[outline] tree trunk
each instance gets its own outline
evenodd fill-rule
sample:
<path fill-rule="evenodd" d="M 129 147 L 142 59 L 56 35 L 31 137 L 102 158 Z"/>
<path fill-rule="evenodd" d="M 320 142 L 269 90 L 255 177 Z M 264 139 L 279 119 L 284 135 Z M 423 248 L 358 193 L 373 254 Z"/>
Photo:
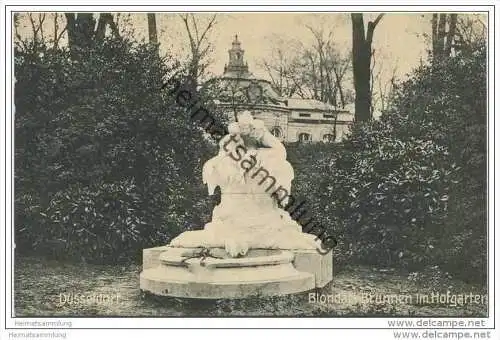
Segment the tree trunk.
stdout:
<path fill-rule="evenodd" d="M 73 53 L 77 53 L 77 50 L 91 46 L 93 42 L 95 37 L 94 30 L 95 24 L 95 20 L 92 13 L 64 13 L 67 21 L 68 43 L 70 48 Z"/>
<path fill-rule="evenodd" d="M 336 88 L 338 91 L 340 98 L 341 107 L 345 109 L 345 98 L 342 85 L 342 79 L 345 73 L 346 68 L 338 71 L 336 67 L 334 67 L 334 71 Z"/>
<path fill-rule="evenodd" d="M 445 53 L 446 57 L 447 57 L 451 56 L 454 40 L 456 34 L 457 20 L 457 14 L 450 14 L 449 30 L 448 31 L 446 39 L 446 44 Z"/>
<path fill-rule="evenodd" d="M 368 121 L 370 117 L 369 85 L 370 83 L 370 63 L 369 65 L 370 56 L 367 52 L 366 45 L 364 28 L 363 15 L 358 13 L 351 14 L 353 33 L 352 47 L 353 49 L 353 64 L 354 86 L 356 95 L 355 102 L 355 121 Z"/>
<path fill-rule="evenodd" d="M 53 48 L 56 49 L 58 48 L 58 43 L 59 39 L 58 36 L 59 32 L 58 21 L 57 23 L 58 17 L 58 12 L 54 13 L 54 37 Z"/>
<path fill-rule="evenodd" d="M 438 28 L 437 30 L 438 24 L 438 15 L 437 13 L 433 13 L 432 18 L 431 25 L 432 23 L 432 54 L 433 58 L 437 58 L 435 57 L 439 54 L 438 41 Z"/>
<path fill-rule="evenodd" d="M 434 13 L 432 19 L 432 57 L 433 63 L 437 63 L 451 56 L 457 29 L 457 19 L 458 15 L 456 14 Z M 446 29 L 448 23 L 448 32 Z"/>
<path fill-rule="evenodd" d="M 208 32 L 211 31 L 215 23 L 216 15 L 213 15 L 207 25 L 203 30 L 200 29 L 194 14 L 180 15 L 183 21 L 187 32 L 191 49 L 191 58 L 189 66 L 188 84 L 193 90 L 195 94 L 197 91 L 199 81 L 203 75 L 208 64 L 206 62 L 206 57 L 210 50 L 211 45 L 207 37 Z"/>
<path fill-rule="evenodd" d="M 155 13 L 149 13 L 147 14 L 148 22 L 148 30 L 149 42 L 155 44 L 159 43 L 158 42 L 157 32 L 156 17 Z"/>
<path fill-rule="evenodd" d="M 99 19 L 97 27 L 95 33 L 95 39 L 96 41 L 100 41 L 104 40 L 106 29 L 109 26 L 113 35 L 116 37 L 120 36 L 119 30 L 117 25 L 115 22 L 111 13 L 101 13 L 99 17 Z"/>
<path fill-rule="evenodd" d="M 384 14 L 379 14 L 373 22 L 368 22 L 368 29 L 365 37 L 363 14 L 359 13 L 351 13 L 353 33 L 353 66 L 354 84 L 356 96 L 355 103 L 355 122 L 368 121 L 371 117 L 371 83 L 370 79 L 371 71 L 370 67 L 371 63 L 371 47 L 374 31 L 376 26 L 382 18 Z"/>
<path fill-rule="evenodd" d="M 326 97 L 325 88 L 324 69 L 324 64 L 322 54 L 323 54 L 321 50 L 320 49 L 319 58 L 319 69 L 320 75 L 319 73 L 320 81 L 320 101 L 325 102 L 327 98 Z M 322 49 L 322 46 L 319 47 Z"/>
<path fill-rule="evenodd" d="M 107 19 L 105 13 L 104 13 L 100 15 L 95 33 L 95 39 L 98 41 L 103 41 L 105 36 L 107 23 Z"/>
<path fill-rule="evenodd" d="M 319 100 L 318 95 L 318 89 L 317 82 L 318 82 L 317 78 L 315 60 L 314 61 L 313 56 L 310 54 L 309 53 L 309 57 L 311 64 L 312 85 L 313 89 L 313 99 Z"/>
<path fill-rule="evenodd" d="M 76 21 L 75 13 L 64 13 L 67 23 L 66 25 L 68 38 L 68 44 L 70 47 L 74 46 L 75 41 L 76 37 L 76 25 L 75 21 Z"/>
<path fill-rule="evenodd" d="M 95 36 L 94 28 L 96 23 L 92 13 L 78 13 L 77 16 L 76 21 L 77 27 L 76 25 L 77 40 L 74 41 L 81 47 L 84 48 L 90 47 L 93 44 Z"/>
<path fill-rule="evenodd" d="M 437 41 L 438 49 L 437 59 L 441 59 L 444 57 L 445 45 L 446 31 L 446 27 L 447 15 L 445 14 L 440 14 L 439 16 Z"/>
<path fill-rule="evenodd" d="M 97 29 L 96 26 L 96 21 L 93 16 L 93 13 L 64 13 L 67 21 L 66 29 L 68 34 L 68 44 L 71 50 L 75 53 L 78 49 L 87 48 L 93 45 L 97 41 L 101 41 L 105 38 L 106 28 L 109 26 L 112 32 L 115 36 L 119 36 L 119 32 L 117 24 L 114 21 L 111 13 L 101 13 L 97 22 Z"/>
<path fill-rule="evenodd" d="M 335 115 L 333 126 L 333 142 L 336 142 L 337 140 L 337 131 L 338 115 L 338 111 Z"/>

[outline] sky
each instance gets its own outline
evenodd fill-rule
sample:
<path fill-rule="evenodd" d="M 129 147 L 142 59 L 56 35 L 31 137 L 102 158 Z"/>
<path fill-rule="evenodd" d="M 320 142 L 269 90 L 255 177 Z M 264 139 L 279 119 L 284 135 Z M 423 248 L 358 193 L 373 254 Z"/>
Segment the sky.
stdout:
<path fill-rule="evenodd" d="M 258 65 L 262 60 L 269 59 L 274 46 L 279 39 L 285 40 L 297 39 L 306 46 L 312 43 L 313 36 L 306 26 L 324 30 L 325 34 L 331 32 L 335 43 L 343 54 L 347 55 L 351 53 L 352 39 L 352 27 L 349 13 L 324 12 L 320 13 L 280 12 L 276 13 L 254 12 L 228 12 L 226 13 L 217 13 L 215 26 L 208 36 L 213 48 L 211 56 L 212 62 L 208 70 L 211 74 L 218 75 L 222 74 L 225 65 L 228 61 L 228 51 L 236 33 L 241 41 L 250 70 L 257 76 L 269 79 L 265 71 Z M 389 82 L 395 70 L 396 78 L 403 79 L 426 58 L 429 45 L 428 36 L 431 30 L 431 13 L 386 13 L 375 29 L 372 47 L 375 51 L 376 71 L 380 73 L 381 83 Z M 168 51 L 184 59 L 188 54 L 189 42 L 184 24 L 178 13 L 157 13 L 157 25 L 160 45 L 163 52 Z M 121 13 L 115 15 L 121 30 L 128 31 L 136 40 L 147 39 L 147 13 Z M 32 30 L 26 14 L 22 18 L 19 30 L 22 36 L 29 36 Z M 212 13 L 195 13 L 198 25 L 202 29 L 213 15 Z M 44 31 L 48 34 L 54 30 L 53 18 L 48 18 L 44 24 Z M 380 13 L 364 13 L 365 29 L 369 20 L 373 20 Z M 60 13 L 60 27 L 64 27 L 64 16 Z"/>
<path fill-rule="evenodd" d="M 286 40 L 293 38 L 299 39 L 303 44 L 307 45 L 313 41 L 313 36 L 307 28 L 307 24 L 315 29 L 323 29 L 325 33 L 332 31 L 334 41 L 344 53 L 351 53 L 352 28 L 349 14 L 345 13 L 219 13 L 216 19 L 217 23 L 209 36 L 214 46 L 214 50 L 212 55 L 213 63 L 209 69 L 213 74 L 220 74 L 228 60 L 228 51 L 236 33 L 239 37 L 251 72 L 258 76 L 267 77 L 266 73 L 259 65 L 259 61 L 270 57 L 273 46 L 278 38 Z M 426 57 L 427 43 L 423 33 L 430 33 L 431 26 L 428 14 L 424 15 L 417 13 L 387 13 L 376 28 L 374 36 L 373 47 L 378 57 L 377 61 L 383 69 L 384 76 L 391 77 L 393 68 L 397 67 L 397 75 L 403 77 L 420 63 L 421 59 Z M 165 48 L 170 48 L 181 55 L 187 54 L 188 42 L 187 35 L 182 21 L 178 15 L 169 13 L 159 13 L 157 17 L 160 44 Z M 134 18 L 135 36 L 142 38 L 147 37 L 146 14 L 136 14 Z M 201 27 L 209 20 L 212 14 L 198 14 L 198 19 Z M 366 13 L 365 18 L 365 27 L 368 21 L 374 19 L 379 13 Z"/>

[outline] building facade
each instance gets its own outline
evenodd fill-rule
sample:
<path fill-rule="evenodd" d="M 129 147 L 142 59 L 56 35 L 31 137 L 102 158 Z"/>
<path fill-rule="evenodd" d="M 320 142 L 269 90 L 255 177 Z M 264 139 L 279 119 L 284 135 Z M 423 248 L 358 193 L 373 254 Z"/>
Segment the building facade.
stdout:
<path fill-rule="evenodd" d="M 248 65 L 244 59 L 244 51 L 241 47 L 241 43 L 236 35 L 229 52 L 229 61 L 225 66 L 223 75 L 208 81 L 217 88 L 217 106 L 227 113 L 230 119 L 234 120 L 239 111 L 249 110 L 255 118 L 263 120 L 267 128 L 277 137 L 285 142 L 329 142 L 340 141 L 347 132 L 354 119 L 354 113 L 347 109 L 339 110 L 331 105 L 313 99 L 291 98 L 283 98 L 275 90 L 269 81 L 254 76 L 249 70 Z"/>

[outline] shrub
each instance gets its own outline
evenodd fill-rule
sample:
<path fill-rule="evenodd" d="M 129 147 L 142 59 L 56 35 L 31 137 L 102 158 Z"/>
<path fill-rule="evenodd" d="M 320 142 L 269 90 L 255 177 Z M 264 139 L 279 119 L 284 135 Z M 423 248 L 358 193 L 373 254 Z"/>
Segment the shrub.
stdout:
<path fill-rule="evenodd" d="M 16 241 L 20 252 L 51 253 L 54 247 L 58 248 L 61 256 L 72 256 L 89 260 L 116 261 L 141 252 L 142 248 L 161 244 L 188 227 L 187 222 L 202 223 L 210 209 L 205 206 L 211 202 L 199 198 L 205 196 L 201 181 L 201 165 L 213 152 L 213 145 L 203 137 L 200 127 L 191 121 L 187 112 L 175 104 L 174 99 L 160 89 L 165 78 L 181 71 L 173 59 L 160 58 L 155 47 L 147 44 L 138 44 L 122 39 L 109 39 L 79 52 L 79 58 L 75 58 L 65 49 L 51 49 L 42 44 L 33 49 L 15 49 L 15 75 L 17 81 L 15 91 L 16 118 L 15 143 L 16 223 Z"/>
<path fill-rule="evenodd" d="M 289 147 L 290 161 L 295 164 L 296 178 L 294 185 L 297 195 L 307 197 L 310 212 L 340 240 L 334 254 L 340 262 L 352 261 L 417 270 L 437 265 L 443 270 L 468 280 L 484 281 L 486 273 L 486 57 L 484 49 L 479 49 L 473 54 L 451 58 L 441 64 L 424 66 L 416 70 L 409 80 L 399 86 L 391 107 L 379 120 L 354 125 L 349 137 L 340 145 L 305 145 Z"/>

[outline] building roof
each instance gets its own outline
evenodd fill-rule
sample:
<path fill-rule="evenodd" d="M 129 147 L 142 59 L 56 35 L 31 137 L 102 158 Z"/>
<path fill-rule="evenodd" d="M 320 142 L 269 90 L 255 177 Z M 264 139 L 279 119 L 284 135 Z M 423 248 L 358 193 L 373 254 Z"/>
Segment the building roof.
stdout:
<path fill-rule="evenodd" d="M 250 72 L 244 71 L 227 70 L 227 67 L 226 69 L 222 76 L 219 77 L 223 78 L 227 78 L 244 79 L 258 79 L 254 74 Z"/>
<path fill-rule="evenodd" d="M 235 102 L 258 104 L 263 104 L 279 106 L 291 110 L 304 110 L 308 111 L 337 112 L 342 113 L 342 115 L 352 115 L 353 107 L 347 106 L 343 109 L 314 99 L 290 98 L 283 98 L 275 89 L 270 81 L 257 77 L 249 71 L 248 66 L 244 59 L 244 51 L 241 47 L 241 43 L 236 35 L 232 44 L 232 48 L 228 50 L 229 54 L 229 63 L 225 65 L 224 72 L 221 76 L 210 79 L 208 83 L 216 83 L 220 91 L 219 96 L 220 102 Z M 345 120 L 351 120 L 351 117 L 344 116 Z"/>
<path fill-rule="evenodd" d="M 288 103 L 288 107 L 293 110 L 293 109 L 298 110 L 305 110 L 338 111 L 347 111 L 351 112 L 351 110 L 347 105 L 344 109 L 336 108 L 332 105 L 313 99 L 291 98 L 287 98 Z"/>
<path fill-rule="evenodd" d="M 237 103 L 242 99 L 245 103 L 248 99 L 254 104 L 269 104 L 285 106 L 285 99 L 281 97 L 267 80 L 261 79 L 254 77 L 240 78 L 234 77 L 228 77 L 226 73 L 222 76 L 217 78 L 212 78 L 209 82 L 216 84 L 220 92 L 218 95 L 222 102 L 227 101 L 231 102 L 235 99 Z M 252 99 L 247 97 L 252 94 Z"/>

